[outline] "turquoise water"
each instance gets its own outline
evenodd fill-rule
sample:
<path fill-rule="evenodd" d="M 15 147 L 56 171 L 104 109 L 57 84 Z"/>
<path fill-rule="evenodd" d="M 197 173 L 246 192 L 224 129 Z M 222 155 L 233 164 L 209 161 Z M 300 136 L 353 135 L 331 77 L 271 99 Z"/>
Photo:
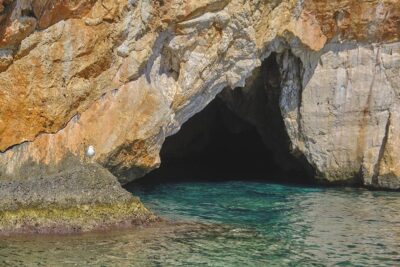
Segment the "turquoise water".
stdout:
<path fill-rule="evenodd" d="M 168 183 L 155 186 L 144 186 L 134 185 L 132 190 L 154 212 L 177 223 L 153 226 L 149 228 L 110 232 L 106 234 L 96 234 L 62 237 L 44 237 L 9 239 L 0 241 L 0 266 L 177 266 L 400 266 L 400 192 L 374 192 L 361 189 L 339 188 L 317 188 L 271 184 L 267 183 L 234 181 L 218 183 Z"/>

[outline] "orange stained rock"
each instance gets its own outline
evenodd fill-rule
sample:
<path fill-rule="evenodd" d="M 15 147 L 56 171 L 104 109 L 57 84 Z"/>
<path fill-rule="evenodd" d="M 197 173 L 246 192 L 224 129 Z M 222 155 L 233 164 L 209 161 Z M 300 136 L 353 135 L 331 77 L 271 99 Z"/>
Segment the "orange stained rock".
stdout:
<path fill-rule="evenodd" d="M 219 0 L 181 0 L 149 1 L 151 8 L 143 11 L 145 4 L 137 5 L 135 16 L 141 16 L 148 11 L 152 14 L 151 20 L 145 23 L 139 37 L 132 39 L 131 44 L 134 48 L 129 57 L 123 59 L 119 58 L 114 51 L 126 38 L 126 28 L 124 15 L 128 9 L 128 1 L 96 0 L 81 1 L 35 0 L 20 10 L 8 0 L 2 0 L 0 4 L 0 47 L 12 50 L 14 58 L 1 65 L 0 72 L 0 151 L 4 151 L 16 144 L 34 140 L 42 133 L 54 133 L 64 128 L 75 114 L 85 112 L 104 94 L 140 76 L 152 54 L 154 45 L 160 31 L 180 22 L 197 18 L 207 13 L 216 13 L 224 9 L 231 16 L 254 16 L 251 27 L 255 29 L 255 41 L 259 50 L 265 49 L 265 44 L 275 38 L 289 33 L 299 38 L 303 44 L 313 50 L 320 50 L 328 42 L 336 37 L 342 40 L 357 40 L 361 42 L 388 42 L 400 40 L 400 0 L 372 0 L 368 1 L 348 0 L 310 0 L 300 1 L 288 0 L 278 1 L 271 7 L 271 1 L 261 1 L 252 13 L 246 13 L 255 2 L 249 1 Z M 209 32 L 205 31 L 190 39 L 209 42 L 209 48 L 215 43 L 220 43 L 223 36 L 216 38 L 204 38 Z M 187 95 L 183 95 L 182 101 L 175 101 L 185 103 Z M 261 13 L 260 17 L 255 16 L 257 12 Z"/>

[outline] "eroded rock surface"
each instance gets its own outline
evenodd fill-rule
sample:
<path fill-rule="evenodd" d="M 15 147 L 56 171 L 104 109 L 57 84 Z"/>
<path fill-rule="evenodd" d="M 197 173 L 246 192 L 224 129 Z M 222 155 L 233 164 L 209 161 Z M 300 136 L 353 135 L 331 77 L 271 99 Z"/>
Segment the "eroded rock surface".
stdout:
<path fill-rule="evenodd" d="M 315 168 L 317 178 L 326 182 L 360 182 L 364 185 L 381 188 L 400 188 L 398 109 L 400 82 L 400 2 L 396 0 L 346 1 L 310 0 L 300 1 L 288 0 L 254 1 L 232 0 L 173 0 L 161 1 L 139 0 L 44 1 L 38 0 L 1 0 L 0 8 L 0 180 L 25 182 L 28 174 L 51 167 L 63 172 L 62 162 L 73 159 L 84 164 L 98 164 L 108 169 L 124 183 L 138 178 L 160 165 L 159 151 L 166 137 L 177 132 L 182 124 L 202 109 L 224 88 L 242 87 L 262 61 L 274 54 L 279 71 L 280 109 L 293 154 L 303 156 Z M 56 195 L 59 188 L 48 189 Z M 265 128 L 258 119 L 255 124 Z"/>
<path fill-rule="evenodd" d="M 138 198 L 133 197 L 130 193 L 123 189 L 114 176 L 104 168 L 94 163 L 84 164 L 70 158 L 55 166 L 42 168 L 31 162 L 20 168 L 18 176 L 8 177 L 8 180 L 3 177 L 0 181 L 0 192 L 1 196 L 0 205 L 0 236 L 18 234 L 33 234 L 37 233 L 52 234 L 78 233 L 96 230 L 104 230 L 116 227 L 129 227 L 146 224 L 157 221 L 159 219 L 145 208 Z"/>

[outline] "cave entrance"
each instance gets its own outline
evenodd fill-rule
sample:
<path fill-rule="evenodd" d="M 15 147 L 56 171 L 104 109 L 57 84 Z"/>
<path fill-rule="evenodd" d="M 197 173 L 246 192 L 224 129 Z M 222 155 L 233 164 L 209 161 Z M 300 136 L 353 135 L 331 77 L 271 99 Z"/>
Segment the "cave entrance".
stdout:
<path fill-rule="evenodd" d="M 278 168 L 274 163 L 271 153 L 265 148 L 256 128 L 238 117 L 231 111 L 227 107 L 218 96 L 201 112 L 196 115 L 183 125 L 180 131 L 176 134 L 166 139 L 160 154 L 162 163 L 159 169 L 155 170 L 146 176 L 143 180 L 152 181 L 183 181 L 194 180 L 217 181 L 235 179 L 263 179 L 266 175 L 275 172 Z"/>
<path fill-rule="evenodd" d="M 153 184 L 162 182 L 177 181 L 211 181 L 234 180 L 262 180 L 284 182 L 309 183 L 313 175 L 313 171 L 305 159 L 300 156 L 294 156 L 290 149 L 290 143 L 281 114 L 279 103 L 281 78 L 276 54 L 271 54 L 248 80 L 245 88 L 225 89 L 202 111 L 186 122 L 178 133 L 167 138 L 161 150 L 161 166 L 144 177 L 140 182 Z"/>

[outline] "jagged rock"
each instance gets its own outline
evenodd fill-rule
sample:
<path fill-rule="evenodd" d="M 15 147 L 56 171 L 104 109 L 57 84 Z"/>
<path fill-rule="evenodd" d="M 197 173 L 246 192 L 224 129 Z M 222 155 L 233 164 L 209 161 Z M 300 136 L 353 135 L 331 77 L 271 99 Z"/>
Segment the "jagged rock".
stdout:
<path fill-rule="evenodd" d="M 398 109 L 400 81 L 400 4 L 398 0 L 345 1 L 289 0 L 260 1 L 226 0 L 204 0 L 130 1 L 126 0 L 80 1 L 2 0 L 0 4 L 0 168 L 0 181 L 7 183 L 21 177 L 21 169 L 26 173 L 37 173 L 37 169 L 53 168 L 62 170 L 63 162 L 72 158 L 84 164 L 90 161 L 108 169 L 123 183 L 138 178 L 160 165 L 159 152 L 166 137 L 177 132 L 182 124 L 202 109 L 225 88 L 242 87 L 262 61 L 274 53 L 281 78 L 279 87 L 281 91 L 279 106 L 293 153 L 304 156 L 314 168 L 318 178 L 326 182 L 359 182 L 367 186 L 382 188 L 400 188 L 400 175 L 398 141 Z M 59 188 L 49 188 L 50 194 L 58 195 Z M 89 157 L 86 152 L 91 145 L 95 153 Z"/>
<path fill-rule="evenodd" d="M 305 74 L 295 84 L 290 81 L 283 88 L 283 96 L 281 102 L 286 124 L 294 146 L 298 148 L 318 170 L 319 177 L 332 182 L 339 182 L 348 179 L 360 179 L 364 185 L 382 187 L 381 177 L 386 175 L 380 169 L 388 140 L 392 114 L 396 112 L 398 104 L 399 76 L 394 77 L 392 73 L 399 73 L 400 67 L 400 43 L 369 45 L 364 45 L 329 43 L 321 51 L 298 55 L 302 63 L 300 71 Z M 301 94 L 301 102 L 297 103 L 298 109 L 294 112 L 286 108 L 289 99 L 292 94 Z M 399 174 L 392 173 L 391 188 L 400 188 Z M 292 60 L 284 56 L 282 61 L 282 65 L 289 64 Z M 393 171 L 397 168 L 396 163 L 392 162 Z"/>
<path fill-rule="evenodd" d="M 94 230 L 103 230 L 114 227 L 127 227 L 156 221 L 157 217 L 145 208 L 139 200 L 123 189 L 114 176 L 100 165 L 92 163 L 82 163 L 71 157 L 61 162 L 56 166 L 42 168 L 29 161 L 8 179 L 0 179 L 0 193 L 2 197 L 0 201 L 0 236 L 15 234 L 36 233 L 76 233 Z"/>

